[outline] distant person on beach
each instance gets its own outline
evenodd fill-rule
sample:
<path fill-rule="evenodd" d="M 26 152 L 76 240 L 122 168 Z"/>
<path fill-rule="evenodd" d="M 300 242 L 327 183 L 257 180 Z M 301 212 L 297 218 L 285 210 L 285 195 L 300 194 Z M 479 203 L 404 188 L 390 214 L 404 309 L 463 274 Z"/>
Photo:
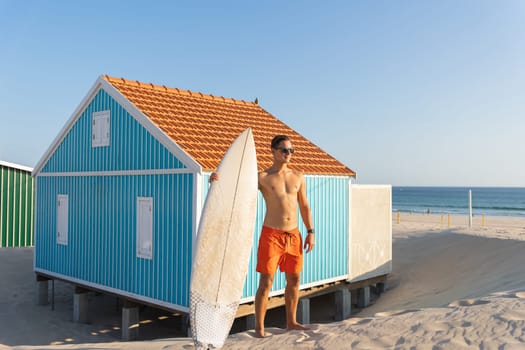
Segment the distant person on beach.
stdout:
<path fill-rule="evenodd" d="M 306 184 L 303 174 L 288 167 L 294 150 L 290 138 L 285 135 L 276 135 L 271 142 L 271 150 L 273 157 L 273 163 L 271 167 L 260 172 L 258 176 L 258 186 L 265 200 L 266 206 L 266 213 L 261 234 L 259 239 L 257 269 L 260 274 L 259 286 L 255 298 L 255 314 L 256 318 L 255 331 L 257 337 L 266 337 L 264 323 L 268 303 L 269 293 L 273 284 L 274 276 L 278 266 L 286 275 L 285 302 L 287 330 L 308 330 L 309 328 L 297 322 L 296 315 L 299 297 L 300 273 L 303 266 L 303 248 L 308 253 L 314 248 L 315 242 L 312 216 L 306 194 Z M 303 246 L 301 234 L 298 229 L 297 216 L 297 206 L 299 206 L 301 217 L 307 229 L 307 234 Z M 219 174 L 213 172 L 209 181 L 219 181 Z"/>

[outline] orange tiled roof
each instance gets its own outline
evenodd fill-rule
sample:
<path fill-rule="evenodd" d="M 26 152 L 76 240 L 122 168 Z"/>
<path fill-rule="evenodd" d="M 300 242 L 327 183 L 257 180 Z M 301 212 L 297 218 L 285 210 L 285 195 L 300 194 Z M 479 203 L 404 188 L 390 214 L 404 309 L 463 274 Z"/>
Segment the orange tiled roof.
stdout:
<path fill-rule="evenodd" d="M 141 111 L 166 134 L 200 164 L 206 172 L 217 168 L 222 156 L 236 136 L 248 127 L 252 128 L 256 146 L 259 170 L 267 168 L 272 164 L 273 159 L 269 149 L 272 138 L 281 133 L 290 137 L 296 151 L 292 159 L 292 167 L 308 174 L 322 174 L 355 176 L 354 172 L 279 120 L 255 103 L 216 96 L 119 78 L 104 76 L 104 78 Z"/>

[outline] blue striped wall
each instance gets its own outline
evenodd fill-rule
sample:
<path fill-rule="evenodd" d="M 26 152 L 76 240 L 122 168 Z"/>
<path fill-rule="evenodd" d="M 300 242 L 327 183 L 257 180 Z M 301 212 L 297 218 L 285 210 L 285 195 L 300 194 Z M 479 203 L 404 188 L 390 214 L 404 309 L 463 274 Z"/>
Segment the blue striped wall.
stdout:
<path fill-rule="evenodd" d="M 306 175 L 307 196 L 309 201 L 316 231 L 316 244 L 315 249 L 304 257 L 304 267 L 301 276 L 301 285 L 315 285 L 327 280 L 338 279 L 342 276 L 347 277 L 349 273 L 348 269 L 349 263 L 348 251 L 349 239 L 349 189 L 350 181 L 349 177 Z M 263 223 L 266 209 L 263 197 L 259 191 L 257 207 L 257 212 L 250 263 L 248 269 L 248 273 L 243 292 L 243 298 L 250 298 L 255 296 L 259 280 L 259 275 L 256 271 L 258 240 Z M 285 275 L 280 273 L 276 273 L 272 291 L 284 290 L 286 284 Z M 204 203 L 207 192 L 209 176 L 203 176 L 203 194 L 202 199 Z M 306 229 L 298 212 L 299 228 L 305 238 Z"/>
<path fill-rule="evenodd" d="M 186 167 L 163 146 L 118 103 L 101 88 L 95 95 L 42 169 L 41 173 L 130 170 L 165 169 L 175 169 Z M 91 145 L 92 129 L 92 113 L 106 110 L 111 110 L 110 123 L 110 147 L 93 147 Z"/>
<path fill-rule="evenodd" d="M 192 199 L 194 174 L 176 174 L 174 175 L 60 177 L 37 177 L 37 232 L 35 244 L 35 267 L 95 284 L 113 288 L 177 305 L 188 306 L 188 294 L 192 255 L 193 210 Z M 136 252 L 136 223 L 137 197 L 153 197 L 154 231 L 153 260 L 138 258 Z M 69 229 L 68 246 L 56 244 L 56 203 L 58 194 L 67 194 L 69 198 Z"/>

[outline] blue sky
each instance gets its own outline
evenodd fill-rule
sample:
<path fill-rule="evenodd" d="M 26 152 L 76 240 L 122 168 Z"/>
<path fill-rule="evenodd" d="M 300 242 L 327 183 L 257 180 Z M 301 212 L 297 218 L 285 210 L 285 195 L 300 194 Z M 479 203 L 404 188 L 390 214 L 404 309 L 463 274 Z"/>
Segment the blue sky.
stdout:
<path fill-rule="evenodd" d="M 357 183 L 369 184 L 468 186 L 525 186 L 525 0 L 486 1 L 256 1 L 20 1 L 0 0 L 0 160 L 34 167 L 100 74 L 105 74 L 245 100 L 259 99 L 259 104 L 357 172 Z"/>

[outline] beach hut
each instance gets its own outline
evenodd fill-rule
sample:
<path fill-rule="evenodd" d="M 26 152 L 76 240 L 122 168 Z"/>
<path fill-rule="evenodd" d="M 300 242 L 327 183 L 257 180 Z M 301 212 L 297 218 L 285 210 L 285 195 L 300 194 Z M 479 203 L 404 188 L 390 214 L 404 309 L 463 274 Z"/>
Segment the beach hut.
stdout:
<path fill-rule="evenodd" d="M 33 245 L 33 180 L 31 176 L 32 168 L 0 160 L 0 247 L 24 247 Z"/>
<path fill-rule="evenodd" d="M 96 81 L 36 166 L 33 173 L 36 180 L 35 271 L 41 281 L 47 278 L 65 280 L 83 288 L 109 292 L 133 301 L 184 312 L 188 311 L 192 255 L 201 211 L 207 193 L 209 176 L 234 138 L 247 127 L 252 128 L 256 145 L 259 170 L 271 165 L 270 140 L 277 134 L 289 134 L 296 149 L 293 159 L 293 167 L 305 173 L 309 198 L 317 233 L 315 250 L 306 258 L 301 287 L 304 290 L 338 281 L 352 281 L 351 269 L 351 185 L 356 173 L 262 108 L 256 103 L 101 75 Z M 263 200 L 259 197 L 257 218 L 253 237 L 254 247 L 241 303 L 249 303 L 254 300 L 258 279 L 255 269 L 257 242 L 265 209 Z M 272 296 L 284 294 L 285 279 L 277 275 Z"/>

